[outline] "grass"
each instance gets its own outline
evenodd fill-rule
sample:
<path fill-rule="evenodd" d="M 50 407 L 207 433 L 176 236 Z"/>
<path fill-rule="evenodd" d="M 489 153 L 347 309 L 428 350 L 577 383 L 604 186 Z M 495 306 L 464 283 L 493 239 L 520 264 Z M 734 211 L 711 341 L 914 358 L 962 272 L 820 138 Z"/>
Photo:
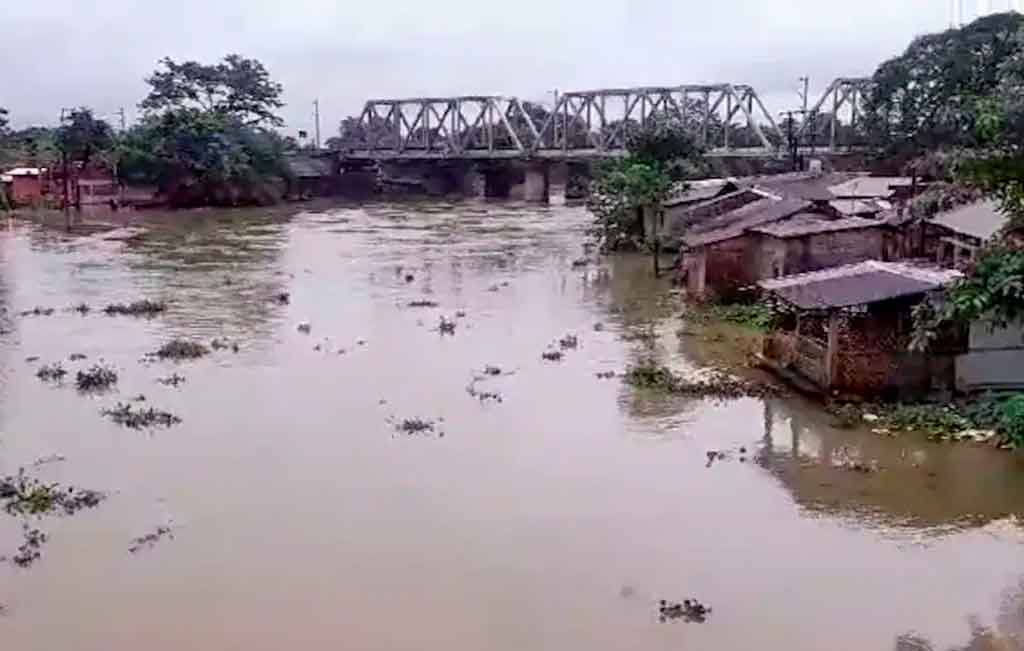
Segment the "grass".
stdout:
<path fill-rule="evenodd" d="M 722 303 L 700 306 L 692 306 L 690 311 L 683 317 L 687 320 L 698 323 L 707 323 L 716 321 L 728 323 L 744 327 L 762 333 L 766 333 L 774 326 L 777 316 L 769 305 L 761 303 Z"/>

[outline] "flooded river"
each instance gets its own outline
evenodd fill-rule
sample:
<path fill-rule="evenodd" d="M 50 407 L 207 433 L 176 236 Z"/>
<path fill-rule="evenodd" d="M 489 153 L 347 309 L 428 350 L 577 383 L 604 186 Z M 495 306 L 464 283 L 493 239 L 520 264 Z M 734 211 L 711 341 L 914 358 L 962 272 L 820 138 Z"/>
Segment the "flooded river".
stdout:
<path fill-rule="evenodd" d="M 734 649 L 1014 649 L 1012 636 L 1024 635 L 1024 468 L 1020 455 L 833 429 L 818 409 L 793 397 L 719 402 L 638 394 L 618 379 L 597 378 L 651 354 L 684 372 L 694 370 L 701 343 L 678 338 L 680 305 L 667 284 L 651 279 L 648 260 L 619 258 L 577 267 L 588 219 L 582 208 L 482 204 L 367 205 L 288 214 L 214 211 L 140 218 L 137 226 L 80 238 L 17 223 L 0 233 L 0 300 L 9 313 L 0 340 L 0 476 L 25 468 L 44 481 L 101 490 L 110 496 L 94 510 L 29 521 L 50 536 L 31 568 L 0 564 L 0 648 L 37 651 L 361 649 L 475 651 Z M 183 420 L 173 427 L 134 431 L 105 420 L 100 411 L 139 394 Z M 144 357 L 172 337 L 233 340 L 240 345 L 188 363 L 152 361 Z M 117 390 L 107 395 L 80 395 L 69 378 L 101 357 L 119 371 Z M 65 309 L 83 301 L 95 307 L 140 298 L 168 301 L 168 311 L 150 320 Z M 691 598 L 713 608 L 705 622 L 659 621 L 659 602 Z M 21 545 L 22 520 L 0 512 L 0 556 Z M 36 379 L 38 365 L 62 360 L 73 375 L 56 387 Z M 541 359 L 568 333 L 579 338 L 559 362 Z M 872 474 L 841 469 L 836 459 L 857 459 L 881 468 Z M 130 553 L 133 540 L 161 527 L 171 530 Z M 395 426 L 419 418 L 434 428 L 408 434 Z M 51 316 L 16 316 L 37 306 L 57 308 Z M 156 382 L 174 372 L 186 378 L 177 388 Z M 442 316 L 456 324 L 450 335 L 438 330 Z M 653 325 L 657 339 L 633 336 Z M 726 454 L 708 466 L 709 450 Z"/>

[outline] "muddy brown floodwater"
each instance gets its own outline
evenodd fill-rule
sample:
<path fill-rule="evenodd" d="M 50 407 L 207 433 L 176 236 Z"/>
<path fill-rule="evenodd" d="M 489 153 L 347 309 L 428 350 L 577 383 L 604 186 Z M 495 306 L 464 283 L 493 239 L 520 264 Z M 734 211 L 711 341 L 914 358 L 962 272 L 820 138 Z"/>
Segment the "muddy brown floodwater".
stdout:
<path fill-rule="evenodd" d="M 685 374 L 698 359 L 675 334 L 681 307 L 668 286 L 651 278 L 647 260 L 622 258 L 578 265 L 588 216 L 581 208 L 436 203 L 332 208 L 295 214 L 217 211 L 140 218 L 135 227 L 78 238 L 15 223 L 0 233 L 0 300 L 7 310 L 0 339 L 0 476 L 25 468 L 40 480 L 104 491 L 108 499 L 73 516 L 29 520 L 49 536 L 31 568 L 0 565 L 0 648 L 49 651 L 357 649 L 477 651 L 671 649 L 1009 649 L 1024 631 L 1024 466 L 1019 455 L 832 429 L 827 416 L 797 398 L 745 399 L 724 402 L 638 393 L 606 374 L 651 354 Z M 174 414 L 181 423 L 131 430 L 101 415 L 120 404 Z M 115 388 L 98 394 L 75 391 L 74 374 L 99 362 L 117 371 Z M 220 344 L 198 359 L 175 361 L 146 356 L 173 338 Z M 166 302 L 166 310 L 149 318 L 104 315 L 103 306 L 143 299 Z M 0 555 L 13 554 L 20 542 L 22 519 L 0 512 Z M 37 368 L 60 360 L 69 373 L 63 383 L 39 381 Z"/>

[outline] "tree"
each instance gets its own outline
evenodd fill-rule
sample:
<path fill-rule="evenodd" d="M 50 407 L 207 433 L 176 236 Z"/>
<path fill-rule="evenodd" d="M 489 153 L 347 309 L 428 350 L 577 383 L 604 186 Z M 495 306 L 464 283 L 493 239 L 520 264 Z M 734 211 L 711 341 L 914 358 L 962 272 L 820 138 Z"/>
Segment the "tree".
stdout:
<path fill-rule="evenodd" d="M 96 118 L 90 109 L 82 107 L 71 112 L 69 120 L 56 131 L 56 145 L 59 151 L 71 161 L 80 163 L 82 167 L 87 167 L 97 154 L 112 150 L 114 146 L 114 133 L 112 128 L 106 121 Z"/>
<path fill-rule="evenodd" d="M 662 203 L 674 185 L 699 175 L 704 168 L 703 149 L 696 144 L 683 123 L 677 120 L 659 119 L 644 128 L 630 129 L 627 133 L 627 156 L 623 159 L 608 161 L 600 167 L 592 184 L 588 207 L 595 216 L 594 232 L 605 251 L 629 248 L 652 248 L 655 255 L 655 272 L 658 264 L 657 256 L 660 248 L 659 232 L 662 210 Z"/>
<path fill-rule="evenodd" d="M 3 107 L 0 107 L 0 136 L 4 136 L 8 133 L 9 117 L 9 113 L 7 109 Z"/>
<path fill-rule="evenodd" d="M 281 99 L 283 87 L 271 79 L 268 71 L 260 61 L 230 54 L 219 63 L 210 65 L 189 61 L 178 63 L 168 57 L 158 62 L 161 67 L 146 80 L 152 89 L 140 105 L 143 110 L 154 113 L 191 108 L 233 118 L 248 126 L 266 125 L 280 127 L 284 122 L 274 113 L 284 105 Z"/>
<path fill-rule="evenodd" d="M 1006 72 L 1005 65 L 1021 58 L 1020 32 L 1024 19 L 1020 14 L 1010 12 L 983 17 L 961 29 L 953 29 L 916 38 L 903 54 L 882 64 L 873 76 L 873 86 L 865 107 L 865 122 L 873 143 L 885 147 L 889 156 L 898 155 L 911 158 L 938 147 L 974 147 L 978 145 L 978 102 L 994 95 Z"/>

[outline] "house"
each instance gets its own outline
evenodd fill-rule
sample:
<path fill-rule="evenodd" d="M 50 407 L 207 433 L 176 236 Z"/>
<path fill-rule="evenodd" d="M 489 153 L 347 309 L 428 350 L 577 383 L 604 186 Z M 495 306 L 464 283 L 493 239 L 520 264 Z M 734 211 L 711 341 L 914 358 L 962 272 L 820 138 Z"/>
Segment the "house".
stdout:
<path fill-rule="evenodd" d="M 1007 222 L 1007 216 L 1001 212 L 997 202 L 993 200 L 984 200 L 963 205 L 936 215 L 926 222 L 927 249 L 934 252 L 936 261 L 943 266 L 958 268 L 972 261 L 980 248 L 995 237 Z"/>
<path fill-rule="evenodd" d="M 759 281 L 756 243 L 759 236 L 747 232 L 751 229 L 781 220 L 812 208 L 814 203 L 802 200 L 763 197 L 758 200 L 690 225 L 682 237 L 678 265 L 680 283 L 693 295 L 702 297 L 711 294 L 724 295 Z"/>
<path fill-rule="evenodd" d="M 781 276 L 818 270 L 833 266 L 843 265 L 870 259 L 885 259 L 885 231 L 880 221 L 861 217 L 848 217 L 832 218 L 827 215 L 812 213 L 800 213 L 788 219 L 765 224 L 749 229 L 750 233 L 759 237 L 752 243 L 755 248 L 753 257 L 757 279 L 776 278 Z"/>
<path fill-rule="evenodd" d="M 9 195 L 15 206 L 30 206 L 37 207 L 44 203 L 49 193 L 49 186 L 46 168 L 32 167 L 19 167 L 7 171 L 2 174 L 2 181 Z"/>
<path fill-rule="evenodd" d="M 765 365 L 810 390 L 830 395 L 880 396 L 890 398 L 919 396 L 935 391 L 951 391 L 955 382 L 955 357 L 966 349 L 966 339 L 958 332 L 943 333 L 926 354 L 909 351 L 913 308 L 931 293 L 941 290 L 963 275 L 958 271 L 908 263 L 870 260 L 813 272 L 760 281 L 757 285 L 788 315 L 765 339 L 762 357 Z"/>

